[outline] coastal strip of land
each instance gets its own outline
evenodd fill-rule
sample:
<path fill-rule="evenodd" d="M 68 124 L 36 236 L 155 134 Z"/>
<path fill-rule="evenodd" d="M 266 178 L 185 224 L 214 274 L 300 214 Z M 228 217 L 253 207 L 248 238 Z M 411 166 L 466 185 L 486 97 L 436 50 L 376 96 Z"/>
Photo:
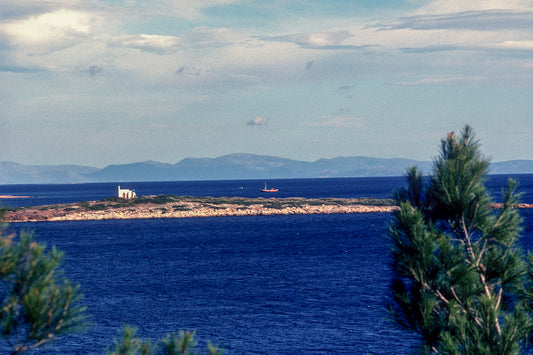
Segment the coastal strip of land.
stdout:
<path fill-rule="evenodd" d="M 4 219 L 8 222 L 72 221 L 91 220 L 146 219 L 153 218 L 178 218 L 201 217 L 275 215 L 316 214 L 375 213 L 389 213 L 397 208 L 392 200 L 386 199 L 364 198 L 353 199 L 329 198 L 312 199 L 298 198 L 251 198 L 229 197 L 199 197 L 164 195 L 144 196 L 127 200 L 120 198 L 110 198 L 98 201 L 85 201 L 77 203 L 61 204 L 16 208 L 9 209 Z"/>
<path fill-rule="evenodd" d="M 85 201 L 74 203 L 27 207 L 9 208 L 3 219 L 8 222 L 73 221 L 166 218 L 215 217 L 232 216 L 285 215 L 308 214 L 336 214 L 359 213 L 389 213 L 398 208 L 392 199 L 360 198 L 351 199 L 341 198 L 321 198 L 317 199 L 295 198 L 251 198 L 229 197 L 198 197 L 167 195 L 145 196 L 132 199 L 124 199 L 116 197 L 104 199 L 99 201 Z M 533 208 L 533 204 L 518 204 L 517 208 Z M 502 208 L 501 204 L 494 204 L 493 208 Z"/>

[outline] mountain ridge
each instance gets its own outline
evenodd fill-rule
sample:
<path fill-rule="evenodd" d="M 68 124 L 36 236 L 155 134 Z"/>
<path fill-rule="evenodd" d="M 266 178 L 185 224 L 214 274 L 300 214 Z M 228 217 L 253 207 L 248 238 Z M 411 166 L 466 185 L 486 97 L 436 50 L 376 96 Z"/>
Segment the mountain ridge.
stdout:
<path fill-rule="evenodd" d="M 430 173 L 433 162 L 402 158 L 377 158 L 362 156 L 343 156 L 332 158 L 322 158 L 312 162 L 295 160 L 273 156 L 242 153 L 235 153 L 212 158 L 185 158 L 174 164 L 157 162 L 151 160 L 125 164 L 112 164 L 102 168 L 78 165 L 25 165 L 9 161 L 0 162 L 0 184 L 87 183 L 96 182 L 169 181 L 262 179 L 285 178 L 363 177 L 391 176 L 403 176 L 407 167 L 416 165 L 425 173 Z M 512 160 L 490 164 L 490 174 L 522 174 L 533 173 L 533 160 Z"/>

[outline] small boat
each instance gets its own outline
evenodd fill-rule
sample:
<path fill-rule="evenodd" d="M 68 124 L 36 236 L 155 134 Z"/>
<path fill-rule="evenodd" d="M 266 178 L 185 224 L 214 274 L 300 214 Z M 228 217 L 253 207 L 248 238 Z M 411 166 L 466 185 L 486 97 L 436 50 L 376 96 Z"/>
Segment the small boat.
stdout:
<path fill-rule="evenodd" d="M 278 192 L 278 189 L 274 189 L 274 188 L 267 189 L 267 185 L 265 181 L 265 185 L 264 189 L 259 190 L 262 192 Z"/>

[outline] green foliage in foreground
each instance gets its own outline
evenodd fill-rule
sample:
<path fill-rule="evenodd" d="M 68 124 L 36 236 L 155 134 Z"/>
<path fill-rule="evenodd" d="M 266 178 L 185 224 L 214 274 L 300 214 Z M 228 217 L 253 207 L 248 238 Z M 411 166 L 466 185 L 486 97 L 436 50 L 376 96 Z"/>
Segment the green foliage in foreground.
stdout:
<path fill-rule="evenodd" d="M 156 344 L 152 344 L 150 340 L 143 340 L 136 336 L 136 328 L 130 327 L 124 327 L 120 339 L 115 339 L 113 347 L 107 349 L 108 355 L 135 355 L 139 354 L 144 355 L 191 355 L 196 354 L 195 349 L 197 343 L 194 337 L 196 332 L 188 332 L 180 331 L 179 334 L 168 334 Z M 222 355 L 223 351 L 216 347 L 208 343 L 208 355 Z"/>
<path fill-rule="evenodd" d="M 62 272 L 59 268 L 63 254 L 53 248 L 47 252 L 45 245 L 34 242 L 31 234 L 22 233 L 18 239 L 14 234 L 6 235 L 5 226 L 0 228 L 0 299 L 2 306 L 0 313 L 0 333 L 2 337 L 12 349 L 12 354 L 18 354 L 41 346 L 55 339 L 59 336 L 82 330 L 86 324 L 86 308 L 80 303 L 82 296 L 78 285 L 74 285 L 62 276 Z"/>
<path fill-rule="evenodd" d="M 397 192 L 396 198 L 401 209 L 395 213 L 390 229 L 395 276 L 391 285 L 393 301 L 389 309 L 399 324 L 420 334 L 423 339 L 422 349 L 423 353 L 456 354 L 517 354 L 529 346 L 533 323 L 531 309 L 532 291 L 532 258 L 527 259 L 517 242 L 521 231 L 521 219 L 515 207 L 518 201 L 515 182 L 511 180 L 503 191 L 503 207 L 497 211 L 491 208 L 491 198 L 484 185 L 487 178 L 489 163 L 480 153 L 479 146 L 470 127 L 466 126 L 459 137 L 449 134 L 441 143 L 440 156 L 435 160 L 433 173 L 427 184 L 416 168 L 409 168 L 407 175 L 408 186 Z"/>

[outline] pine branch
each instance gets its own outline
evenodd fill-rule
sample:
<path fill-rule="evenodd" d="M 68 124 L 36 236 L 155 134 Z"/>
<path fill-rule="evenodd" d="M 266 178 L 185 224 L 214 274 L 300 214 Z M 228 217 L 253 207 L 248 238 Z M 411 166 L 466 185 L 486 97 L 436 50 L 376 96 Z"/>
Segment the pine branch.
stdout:
<path fill-rule="evenodd" d="M 446 139 L 441 140 L 440 157 L 435 160 L 433 174 L 428 187 L 412 183 L 416 171 L 413 167 L 407 174 L 410 184 L 397 195 L 398 202 L 407 202 L 405 206 L 400 203 L 401 213 L 395 214 L 395 223 L 390 229 L 394 244 L 394 268 L 399 280 L 391 285 L 391 290 L 402 290 L 401 297 L 394 298 L 412 328 L 423 336 L 425 341 L 423 352 L 447 353 L 490 354 L 519 353 L 523 347 L 531 347 L 530 337 L 533 327 L 533 256 L 529 257 L 530 273 L 524 272 L 525 257 L 520 246 L 516 243 L 521 230 L 519 214 L 514 210 L 516 185 L 511 181 L 508 185 L 500 213 L 495 216 L 491 209 L 491 198 L 484 185 L 487 179 L 489 162 L 481 153 L 470 126 L 465 126 L 460 137 L 450 133 Z M 416 212 L 407 209 L 409 201 L 416 201 L 412 196 L 417 196 Z"/>

